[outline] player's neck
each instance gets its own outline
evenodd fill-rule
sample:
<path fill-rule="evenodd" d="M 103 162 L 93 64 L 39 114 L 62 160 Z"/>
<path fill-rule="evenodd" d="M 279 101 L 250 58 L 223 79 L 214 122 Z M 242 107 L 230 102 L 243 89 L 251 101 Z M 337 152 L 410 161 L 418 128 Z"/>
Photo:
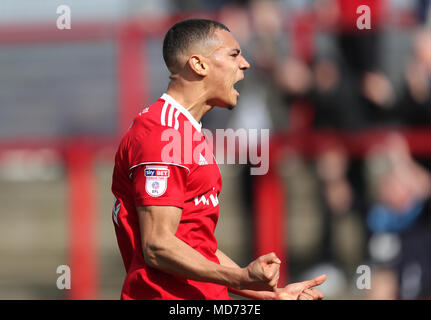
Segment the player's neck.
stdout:
<path fill-rule="evenodd" d="M 169 95 L 187 110 L 188 110 L 198 123 L 204 115 L 214 107 L 207 104 L 206 97 L 204 93 L 199 94 L 200 90 L 191 86 L 184 85 L 180 85 L 176 83 L 171 82 L 166 93 Z"/>

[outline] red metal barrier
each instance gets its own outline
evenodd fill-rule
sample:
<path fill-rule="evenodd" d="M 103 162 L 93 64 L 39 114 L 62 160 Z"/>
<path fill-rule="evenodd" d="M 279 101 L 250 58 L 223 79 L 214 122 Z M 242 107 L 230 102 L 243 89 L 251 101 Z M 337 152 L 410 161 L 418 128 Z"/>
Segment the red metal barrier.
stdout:
<path fill-rule="evenodd" d="M 69 144 L 66 154 L 67 178 L 68 183 L 69 233 L 69 262 L 71 270 L 71 288 L 69 296 L 70 299 L 94 299 L 98 298 L 99 268 L 98 264 L 97 235 L 97 196 L 94 171 L 94 154 L 91 149 L 87 147 L 78 141 Z"/>
<path fill-rule="evenodd" d="M 285 198 L 286 191 L 279 176 L 274 169 L 270 169 L 266 175 L 256 176 L 254 190 L 254 223 L 256 250 L 255 255 L 260 256 L 273 251 L 282 262 L 280 270 L 279 286 L 283 286 L 288 281 L 287 274 L 287 268 L 288 264 L 287 257 L 287 249 L 285 245 L 287 237 L 285 218 L 286 199 Z"/>

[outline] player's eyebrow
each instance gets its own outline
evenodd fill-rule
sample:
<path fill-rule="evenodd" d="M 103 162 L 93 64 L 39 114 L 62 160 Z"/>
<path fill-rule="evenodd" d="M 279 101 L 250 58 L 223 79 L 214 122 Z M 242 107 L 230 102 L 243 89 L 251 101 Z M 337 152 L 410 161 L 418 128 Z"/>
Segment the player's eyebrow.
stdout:
<path fill-rule="evenodd" d="M 241 52 L 241 50 L 237 48 L 235 48 L 230 51 L 234 51 L 236 54 L 240 54 Z"/>

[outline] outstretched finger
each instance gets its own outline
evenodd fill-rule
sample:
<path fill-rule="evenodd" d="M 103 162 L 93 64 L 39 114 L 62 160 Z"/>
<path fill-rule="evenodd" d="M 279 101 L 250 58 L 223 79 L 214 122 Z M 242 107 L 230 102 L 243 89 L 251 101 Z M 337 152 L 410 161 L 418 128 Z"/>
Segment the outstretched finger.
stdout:
<path fill-rule="evenodd" d="M 317 286 L 321 284 L 326 281 L 326 274 L 325 276 L 324 274 L 307 281 L 304 281 L 303 283 L 305 286 L 305 288 L 309 288 Z"/>

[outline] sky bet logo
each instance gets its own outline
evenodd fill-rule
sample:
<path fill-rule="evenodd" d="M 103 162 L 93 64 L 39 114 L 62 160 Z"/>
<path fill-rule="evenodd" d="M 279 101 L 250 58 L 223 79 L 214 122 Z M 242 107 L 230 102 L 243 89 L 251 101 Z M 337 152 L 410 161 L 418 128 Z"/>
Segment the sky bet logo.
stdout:
<path fill-rule="evenodd" d="M 169 176 L 169 169 L 145 169 L 145 176 L 148 177 L 161 177 L 168 178 Z"/>

